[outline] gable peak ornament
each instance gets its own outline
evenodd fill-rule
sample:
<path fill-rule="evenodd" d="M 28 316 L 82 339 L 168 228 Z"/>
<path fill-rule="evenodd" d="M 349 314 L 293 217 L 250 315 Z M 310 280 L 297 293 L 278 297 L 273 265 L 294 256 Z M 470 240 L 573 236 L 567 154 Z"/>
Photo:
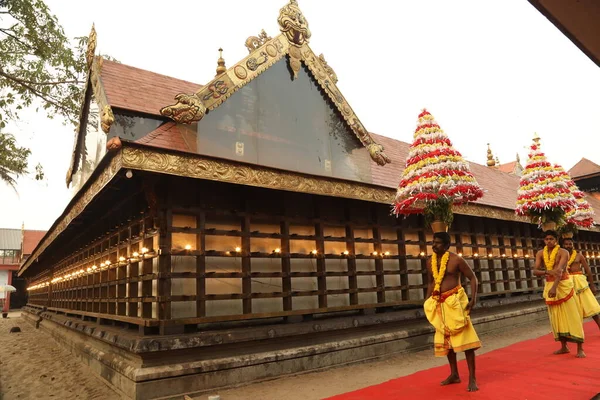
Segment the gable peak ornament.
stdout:
<path fill-rule="evenodd" d="M 308 42 L 311 35 L 311 33 L 308 27 L 308 23 L 301 11 L 296 0 L 291 0 L 288 4 L 281 8 L 278 19 L 278 23 L 281 31 L 286 37 L 291 44 L 299 47 Z"/>

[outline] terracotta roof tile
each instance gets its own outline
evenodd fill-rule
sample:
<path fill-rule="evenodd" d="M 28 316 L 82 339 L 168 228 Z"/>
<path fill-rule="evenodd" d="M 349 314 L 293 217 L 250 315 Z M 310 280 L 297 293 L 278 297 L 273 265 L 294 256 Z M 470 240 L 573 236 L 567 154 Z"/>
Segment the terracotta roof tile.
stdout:
<path fill-rule="evenodd" d="M 575 179 L 576 178 L 598 173 L 600 173 L 600 166 L 597 164 L 583 157 L 579 162 L 572 167 L 568 172 L 571 177 Z"/>
<path fill-rule="evenodd" d="M 180 93 L 193 93 L 202 87 L 201 85 L 173 78 L 122 64 L 104 60 L 101 74 L 102 82 L 111 106 L 152 115 L 159 115 L 160 108 L 173 103 L 174 96 Z M 507 172 L 513 172 L 516 161 L 502 165 L 497 169 L 470 162 L 471 170 L 479 183 L 484 188 L 485 194 L 477 203 L 507 209 L 514 209 L 520 178 Z M 383 168 L 372 162 L 373 184 L 395 189 L 398 185 L 409 149 L 410 144 L 372 133 L 374 139 L 385 147 L 385 151 L 392 161 Z M 194 131 L 188 127 L 171 122 L 167 122 L 136 142 L 152 146 L 195 153 L 197 144 Z M 584 158 L 568 172 L 575 178 L 573 172 L 581 174 L 600 172 L 600 166 Z M 600 199 L 588 196 L 593 207 L 600 216 Z"/>
<path fill-rule="evenodd" d="M 508 173 L 512 173 L 514 170 L 517 163 L 518 162 L 514 161 L 512 162 L 507 163 L 503 164 L 500 164 L 497 169 L 503 172 Z"/>
<path fill-rule="evenodd" d="M 510 174 L 478 164 L 470 162 L 470 168 L 480 185 L 484 188 L 485 192 L 484 196 L 477 203 L 508 209 L 514 209 L 516 201 L 520 178 L 514 175 Z M 392 162 L 383 168 L 372 162 L 373 183 L 377 185 L 396 188 L 399 183 L 401 174 L 404 168 L 410 145 L 407 143 L 383 136 L 375 134 L 371 134 L 375 141 L 383 145 L 385 149 L 385 153 L 391 158 Z"/>
<path fill-rule="evenodd" d="M 174 97 L 180 93 L 193 93 L 200 89 L 202 85 L 170 77 L 145 70 L 106 60 L 102 60 L 101 79 L 109 104 L 113 107 L 153 115 L 160 115 L 159 110 L 164 107 L 174 103 Z"/>
<path fill-rule="evenodd" d="M 135 141 L 139 143 L 157 147 L 195 153 L 197 148 L 195 134 L 187 127 L 171 121 L 165 123 L 145 136 Z"/>
<path fill-rule="evenodd" d="M 30 230 L 25 230 L 23 234 L 23 255 L 30 255 L 35 248 L 47 232 L 48 231 Z"/>

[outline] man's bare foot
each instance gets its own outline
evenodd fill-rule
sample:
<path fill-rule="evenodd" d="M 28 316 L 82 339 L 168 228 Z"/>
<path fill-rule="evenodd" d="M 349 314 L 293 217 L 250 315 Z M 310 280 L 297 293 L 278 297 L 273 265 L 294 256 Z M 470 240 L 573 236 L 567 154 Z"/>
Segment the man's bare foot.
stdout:
<path fill-rule="evenodd" d="M 586 358 L 586 355 L 584 351 L 583 350 L 579 350 L 576 356 L 576 358 Z"/>
<path fill-rule="evenodd" d="M 469 384 L 467 388 L 467 391 L 471 392 L 478 391 L 479 389 L 477 385 L 475 380 L 471 380 L 470 379 Z"/>
<path fill-rule="evenodd" d="M 444 381 L 443 380 L 440 384 L 443 386 L 451 384 L 454 384 L 461 383 L 460 377 L 457 375 L 450 374 Z"/>
<path fill-rule="evenodd" d="M 562 354 L 566 354 L 570 352 L 571 351 L 567 348 L 569 347 L 565 347 L 555 351 L 555 352 L 552 353 L 556 355 Z"/>

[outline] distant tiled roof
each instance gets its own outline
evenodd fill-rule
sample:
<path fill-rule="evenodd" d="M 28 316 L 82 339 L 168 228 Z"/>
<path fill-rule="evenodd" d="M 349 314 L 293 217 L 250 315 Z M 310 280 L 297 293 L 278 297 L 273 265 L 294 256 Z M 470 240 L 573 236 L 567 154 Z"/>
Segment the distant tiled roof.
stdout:
<path fill-rule="evenodd" d="M 21 229 L 12 229 L 0 228 L 0 250 L 21 250 L 21 235 L 22 237 Z"/>
<path fill-rule="evenodd" d="M 117 108 L 153 115 L 160 115 L 160 109 L 175 102 L 174 97 L 180 93 L 193 93 L 200 89 L 202 85 L 178 79 L 119 63 L 102 60 L 101 79 L 110 107 Z"/>
<path fill-rule="evenodd" d="M 23 236 L 24 234 L 23 241 L 23 255 L 30 255 L 35 248 L 44 236 L 47 231 L 31 230 L 25 230 Z"/>
<path fill-rule="evenodd" d="M 600 173 L 600 166 L 597 164 L 583 157 L 579 162 L 572 167 L 568 172 L 571 177 L 575 179 L 576 178 L 598 173 Z"/>
<path fill-rule="evenodd" d="M 501 171 L 506 173 L 510 173 L 514 172 L 515 167 L 517 163 L 516 161 L 515 161 L 507 163 L 498 165 L 498 167 L 497 169 Z"/>
<path fill-rule="evenodd" d="M 485 192 L 484 197 L 475 203 L 508 209 L 514 209 L 516 201 L 520 178 L 514 175 L 508 174 L 501 171 L 471 162 L 470 167 L 479 184 L 484 188 Z M 404 168 L 410 145 L 407 143 L 383 136 L 375 134 L 371 134 L 376 141 L 384 146 L 386 154 L 392 159 L 392 163 L 385 166 L 381 167 L 373 163 L 371 167 L 373 178 L 373 183 L 377 185 L 393 188 L 397 187 L 400 181 L 401 174 Z"/>

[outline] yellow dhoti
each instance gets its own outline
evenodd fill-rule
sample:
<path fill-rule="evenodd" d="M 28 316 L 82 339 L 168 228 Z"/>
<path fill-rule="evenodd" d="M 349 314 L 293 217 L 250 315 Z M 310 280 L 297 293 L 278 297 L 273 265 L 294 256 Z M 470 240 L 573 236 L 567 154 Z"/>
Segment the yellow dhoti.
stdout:
<path fill-rule="evenodd" d="M 460 285 L 450 291 L 444 292 L 438 296 L 432 296 L 425 301 L 424 306 L 425 314 L 428 320 L 435 328 L 434 343 L 434 354 L 439 357 L 446 356 L 450 351 L 459 352 L 481 348 L 481 343 L 471 322 L 469 314 L 465 310 L 468 303 L 468 298 L 463 288 Z"/>
<path fill-rule="evenodd" d="M 563 340 L 571 342 L 582 343 L 584 339 L 583 325 L 581 312 L 576 300 L 574 286 L 572 278 L 568 274 L 564 274 L 558 284 L 555 297 L 548 297 L 548 293 L 553 285 L 554 281 L 553 277 L 548 277 L 544 289 L 543 296 L 548 307 L 549 317 L 554 336 L 556 341 Z"/>
<path fill-rule="evenodd" d="M 576 272 L 571 274 L 573 280 L 575 293 L 578 300 L 578 304 L 580 308 L 583 318 L 592 317 L 596 315 L 600 315 L 600 304 L 590 289 L 587 277 L 582 274 L 582 272 Z"/>

